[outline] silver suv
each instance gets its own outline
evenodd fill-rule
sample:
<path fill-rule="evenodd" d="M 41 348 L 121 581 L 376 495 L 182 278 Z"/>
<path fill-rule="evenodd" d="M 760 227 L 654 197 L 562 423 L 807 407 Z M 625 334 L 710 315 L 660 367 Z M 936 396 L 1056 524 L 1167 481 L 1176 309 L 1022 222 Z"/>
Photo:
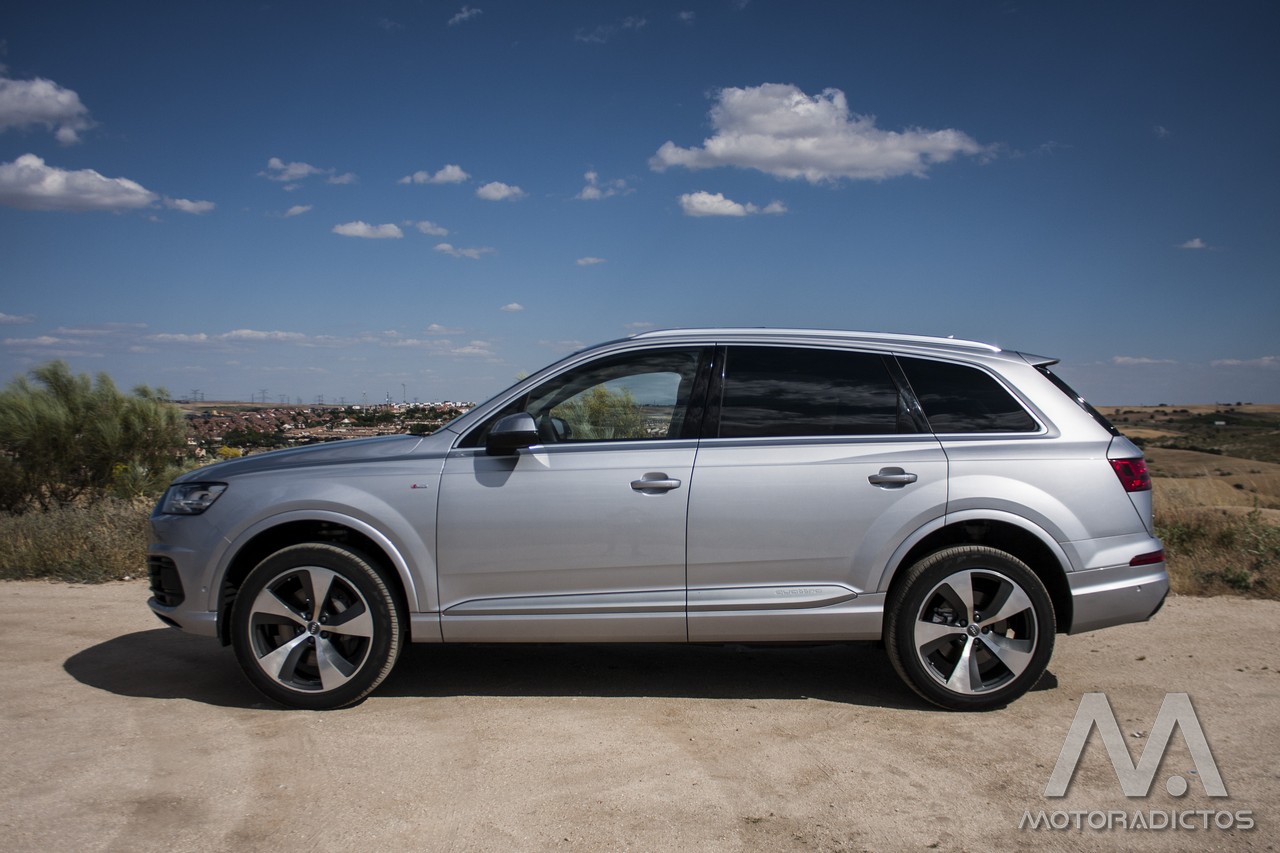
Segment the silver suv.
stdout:
<path fill-rule="evenodd" d="M 286 450 L 219 463 L 177 478 L 152 513 L 151 609 L 167 624 L 230 643 L 247 677 L 263 694 L 286 705 L 323 710 L 358 702 L 386 677 L 406 642 L 883 642 L 898 673 L 924 699 L 950 709 L 984 710 L 1007 704 L 1035 685 L 1047 667 L 1056 635 L 1149 619 L 1169 591 L 1161 542 L 1153 535 L 1150 482 L 1141 452 L 1049 370 L 1054 360 L 960 340 L 833 331 L 713 329 L 650 332 L 583 350 L 529 377 L 429 436 L 395 436 Z"/>

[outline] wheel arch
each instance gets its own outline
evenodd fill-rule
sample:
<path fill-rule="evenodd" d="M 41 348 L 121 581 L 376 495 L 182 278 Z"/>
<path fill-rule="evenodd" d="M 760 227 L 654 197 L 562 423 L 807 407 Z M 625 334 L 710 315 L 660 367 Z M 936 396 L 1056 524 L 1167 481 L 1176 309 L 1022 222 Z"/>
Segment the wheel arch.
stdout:
<path fill-rule="evenodd" d="M 1070 562 L 1065 552 L 1046 532 L 1028 524 L 1026 520 L 999 513 L 971 513 L 947 517 L 942 524 L 934 529 L 922 532 L 899 548 L 887 571 L 891 573 L 887 587 L 882 583 L 888 602 L 902 582 L 911 566 L 935 552 L 958 545 L 983 545 L 1003 551 L 1021 560 L 1039 577 L 1049 593 L 1055 611 L 1056 633 L 1069 633 L 1073 618 L 1073 601 L 1066 575 Z"/>
<path fill-rule="evenodd" d="M 239 589 L 251 571 L 271 554 L 289 546 L 313 542 L 331 543 L 349 546 L 371 560 L 394 595 L 407 623 L 409 613 L 417 608 L 417 585 L 403 557 L 390 541 L 378 531 L 354 519 L 331 513 L 308 514 L 290 513 L 284 516 L 267 519 L 244 532 L 228 550 L 217 593 L 217 633 L 222 645 L 230 645 L 231 613 Z"/>

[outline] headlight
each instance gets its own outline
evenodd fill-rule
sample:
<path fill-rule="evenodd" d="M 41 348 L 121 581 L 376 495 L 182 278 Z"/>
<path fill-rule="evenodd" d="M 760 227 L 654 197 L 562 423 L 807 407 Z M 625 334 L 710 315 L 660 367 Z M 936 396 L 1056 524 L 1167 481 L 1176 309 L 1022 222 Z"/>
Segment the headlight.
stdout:
<path fill-rule="evenodd" d="M 186 514 L 193 515 L 202 513 L 208 509 L 228 487 L 224 483 L 201 483 L 197 482 L 172 485 L 167 490 L 161 500 L 158 509 L 161 514 Z"/>

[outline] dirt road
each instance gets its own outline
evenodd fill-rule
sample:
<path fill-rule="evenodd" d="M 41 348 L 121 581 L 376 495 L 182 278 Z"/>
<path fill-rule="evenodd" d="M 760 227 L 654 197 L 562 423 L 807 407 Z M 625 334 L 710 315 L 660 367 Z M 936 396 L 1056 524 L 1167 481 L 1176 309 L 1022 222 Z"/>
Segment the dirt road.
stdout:
<path fill-rule="evenodd" d="M 0 732 L 0 851 L 343 850 L 775 850 L 1234 849 L 1277 850 L 1280 825 L 1280 603 L 1173 598 L 1152 623 L 1061 638 L 1044 683 L 1008 709 L 979 715 L 945 713 L 925 706 L 900 684 L 882 652 L 872 647 L 411 647 L 383 688 L 359 707 L 330 713 L 283 711 L 268 705 L 242 680 L 229 649 L 161 627 L 143 605 L 148 593 L 140 581 L 92 587 L 13 581 L 0 584 Z M 1048 800 L 1045 787 L 1083 694 L 1105 691 L 1135 762 L 1144 748 L 1166 693 L 1188 692 L 1230 796 L 1209 798 L 1184 739 L 1175 731 L 1147 798 L 1125 798 L 1098 733 L 1092 734 L 1067 797 Z M 1173 817 L 1174 829 L 1123 829 L 1112 812 L 1157 825 Z M 1178 774 L 1189 782 L 1185 797 L 1171 797 L 1165 781 Z M 1019 826 L 1040 813 L 1067 828 Z M 1242 831 L 1244 811 L 1256 826 Z"/>

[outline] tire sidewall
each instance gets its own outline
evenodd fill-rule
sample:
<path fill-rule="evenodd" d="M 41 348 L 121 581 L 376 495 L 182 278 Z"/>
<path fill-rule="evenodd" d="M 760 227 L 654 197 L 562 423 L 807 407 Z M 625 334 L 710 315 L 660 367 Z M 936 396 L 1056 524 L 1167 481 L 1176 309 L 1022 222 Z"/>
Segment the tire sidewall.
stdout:
<path fill-rule="evenodd" d="M 354 704 L 372 692 L 388 674 L 398 655 L 402 644 L 402 620 L 392 593 L 372 562 L 358 551 L 330 543 L 311 543 L 287 547 L 269 556 L 253 569 L 239 589 L 232 611 L 231 639 L 238 662 L 249 681 L 262 693 L 279 704 L 313 710 L 328 710 Z M 358 671 L 344 685 L 329 691 L 301 691 L 286 687 L 267 674 L 258 663 L 251 633 L 251 619 L 254 601 L 261 592 L 281 575 L 300 568 L 312 566 L 324 568 L 334 572 L 358 590 L 369 607 L 374 625 L 369 651 Z"/>

